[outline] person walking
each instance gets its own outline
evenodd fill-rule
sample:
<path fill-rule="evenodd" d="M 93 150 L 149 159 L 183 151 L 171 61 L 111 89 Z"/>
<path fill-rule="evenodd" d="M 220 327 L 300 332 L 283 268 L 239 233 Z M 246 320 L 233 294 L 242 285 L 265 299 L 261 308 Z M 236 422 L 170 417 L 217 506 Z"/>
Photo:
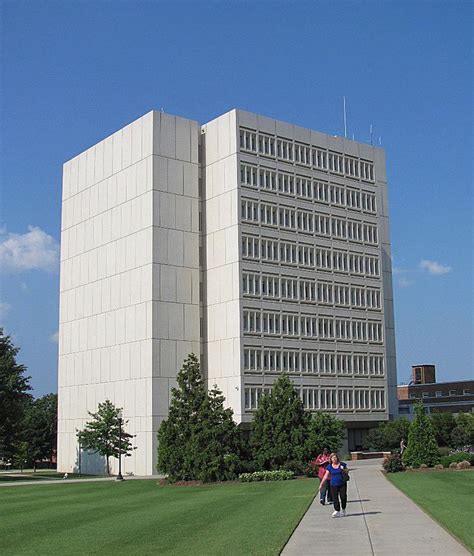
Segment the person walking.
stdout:
<path fill-rule="evenodd" d="M 341 462 L 336 452 L 330 455 L 330 461 L 326 468 L 325 474 L 319 488 L 320 493 L 325 483 L 329 481 L 335 511 L 331 514 L 334 519 L 342 516 L 346 516 L 347 494 L 347 483 L 349 477 L 346 463 Z"/>
<path fill-rule="evenodd" d="M 322 453 L 317 456 L 315 463 L 319 466 L 318 471 L 318 477 L 321 485 L 323 479 L 326 472 L 326 468 L 330 461 L 329 456 L 329 452 L 328 448 L 324 448 Z M 323 488 L 320 488 L 320 504 L 325 506 L 327 496 L 327 503 L 332 503 L 332 498 L 331 493 L 330 486 L 328 481 L 326 481 Z"/>

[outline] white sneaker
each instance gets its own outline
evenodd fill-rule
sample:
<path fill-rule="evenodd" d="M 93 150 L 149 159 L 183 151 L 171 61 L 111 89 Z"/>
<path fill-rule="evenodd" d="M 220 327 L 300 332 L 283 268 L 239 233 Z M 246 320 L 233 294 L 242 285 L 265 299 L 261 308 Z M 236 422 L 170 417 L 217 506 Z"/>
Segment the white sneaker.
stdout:
<path fill-rule="evenodd" d="M 332 513 L 332 517 L 335 518 L 340 517 L 341 515 L 339 511 L 335 511 Z"/>
<path fill-rule="evenodd" d="M 343 517 L 346 516 L 346 511 L 344 508 L 342 511 L 342 515 Z"/>

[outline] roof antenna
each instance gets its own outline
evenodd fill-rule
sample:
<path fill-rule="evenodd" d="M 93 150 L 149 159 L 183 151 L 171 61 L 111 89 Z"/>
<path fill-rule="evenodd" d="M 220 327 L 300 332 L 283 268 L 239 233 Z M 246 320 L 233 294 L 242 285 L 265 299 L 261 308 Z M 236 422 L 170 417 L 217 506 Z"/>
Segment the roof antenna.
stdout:
<path fill-rule="evenodd" d="M 161 107 L 161 113 L 164 113 L 164 107 Z"/>
<path fill-rule="evenodd" d="M 347 140 L 347 124 L 346 105 L 346 98 L 347 97 L 343 96 L 343 110 L 344 128 L 344 136 Z"/>
<path fill-rule="evenodd" d="M 381 147 L 382 143 L 382 139 L 380 135 L 379 137 L 379 144 Z"/>
<path fill-rule="evenodd" d="M 373 146 L 373 126 L 374 125 L 370 124 L 370 145 Z"/>

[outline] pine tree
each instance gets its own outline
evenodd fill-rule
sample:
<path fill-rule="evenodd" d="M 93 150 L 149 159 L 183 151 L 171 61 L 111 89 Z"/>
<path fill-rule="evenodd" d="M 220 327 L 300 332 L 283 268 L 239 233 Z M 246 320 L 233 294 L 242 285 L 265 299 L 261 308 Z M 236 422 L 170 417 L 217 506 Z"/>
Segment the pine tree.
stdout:
<path fill-rule="evenodd" d="M 215 386 L 209 393 L 201 375 L 198 359 L 194 354 L 189 354 L 177 376 L 177 388 L 173 388 L 168 418 L 162 422 L 158 432 L 158 471 L 167 474 L 170 481 L 187 480 L 200 480 L 204 482 L 223 480 L 234 478 L 238 470 L 240 458 L 240 433 L 232 418 L 233 410 L 224 408 L 224 396 Z"/>
<path fill-rule="evenodd" d="M 422 464 L 433 466 L 439 461 L 438 447 L 431 420 L 427 417 L 422 401 L 414 405 L 415 413 L 415 420 L 410 424 L 407 447 L 403 454 L 402 458 L 404 464 L 409 466 L 418 467 Z"/>
<path fill-rule="evenodd" d="M 342 420 L 328 413 L 320 412 L 316 412 L 312 417 L 309 425 L 308 438 L 308 456 L 315 457 L 322 452 L 325 447 L 331 452 L 336 452 L 340 449 L 345 433 L 345 425 Z"/>
<path fill-rule="evenodd" d="M 19 349 L 14 346 L 10 336 L 4 334 L 4 330 L 0 327 L 0 458 L 8 460 L 13 457 L 21 439 L 25 409 L 31 398 L 29 381 L 29 377 L 25 375 L 26 369 L 25 365 L 17 364 L 16 359 Z"/>
<path fill-rule="evenodd" d="M 307 450 L 308 430 L 311 417 L 305 410 L 298 394 L 288 376 L 283 374 L 274 384 L 271 392 L 262 396 L 259 400 L 259 405 L 252 424 L 251 444 L 254 461 L 258 468 L 262 470 L 271 470 L 283 468 L 299 470 L 307 458 Z"/>
<path fill-rule="evenodd" d="M 125 431 L 124 428 L 128 421 L 122 421 L 120 415 L 121 409 L 115 407 L 113 403 L 106 399 L 105 402 L 98 404 L 98 411 L 95 413 L 88 412 L 92 419 L 88 422 L 83 430 L 76 433 L 79 440 L 81 448 L 100 454 L 106 458 L 107 470 L 107 474 L 110 475 L 109 457 L 113 457 L 118 458 L 120 454 L 126 456 L 130 456 L 132 450 L 137 449 L 132 446 L 131 440 L 133 436 Z"/>

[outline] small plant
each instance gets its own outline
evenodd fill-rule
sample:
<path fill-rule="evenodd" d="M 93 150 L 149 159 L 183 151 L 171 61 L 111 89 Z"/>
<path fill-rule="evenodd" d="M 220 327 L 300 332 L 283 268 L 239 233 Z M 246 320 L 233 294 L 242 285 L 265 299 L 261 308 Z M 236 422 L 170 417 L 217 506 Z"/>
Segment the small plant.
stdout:
<path fill-rule="evenodd" d="M 282 470 L 275 470 L 273 471 L 259 471 L 251 473 L 243 473 L 239 475 L 239 480 L 242 482 L 275 481 L 289 480 L 294 478 L 294 474 L 292 471 Z"/>
<path fill-rule="evenodd" d="M 443 470 L 444 468 L 442 464 L 436 464 L 434 467 L 434 469 L 439 470 Z"/>
<path fill-rule="evenodd" d="M 403 464 L 400 454 L 397 453 L 384 458 L 382 465 L 384 469 L 387 473 L 392 473 L 397 472 L 404 471 L 405 467 Z"/>
<path fill-rule="evenodd" d="M 421 469 L 419 470 L 424 470 L 428 469 L 428 465 L 424 464 L 420 464 L 419 468 Z"/>
<path fill-rule="evenodd" d="M 459 465 L 455 462 L 451 462 L 449 465 L 449 468 L 452 469 L 457 469 L 457 465 Z"/>
<path fill-rule="evenodd" d="M 305 466 L 304 470 L 304 474 L 308 477 L 315 478 L 313 477 L 318 477 L 319 465 L 317 465 L 314 461 L 311 461 Z"/>
<path fill-rule="evenodd" d="M 472 465 L 474 465 L 474 454 L 467 452 L 462 451 L 460 452 L 456 452 L 451 454 L 447 456 L 442 457 L 440 462 L 445 468 L 450 467 L 451 462 L 458 463 L 464 461 L 468 461 Z"/>
<path fill-rule="evenodd" d="M 469 461 L 464 461 L 457 463 L 457 469 L 460 470 L 468 469 L 472 466 L 471 465 Z"/>

